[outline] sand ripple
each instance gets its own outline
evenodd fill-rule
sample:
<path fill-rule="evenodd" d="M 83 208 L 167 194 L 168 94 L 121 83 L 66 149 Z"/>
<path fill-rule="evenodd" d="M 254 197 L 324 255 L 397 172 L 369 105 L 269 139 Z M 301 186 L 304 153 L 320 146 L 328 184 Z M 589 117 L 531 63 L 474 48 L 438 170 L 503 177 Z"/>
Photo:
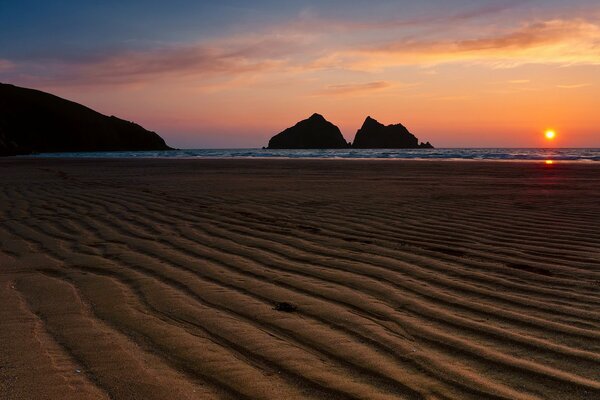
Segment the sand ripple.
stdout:
<path fill-rule="evenodd" d="M 101 399 L 297 399 L 600 399 L 600 167 L 592 165 L 560 165 L 430 162 L 359 162 L 271 160 L 185 161 L 1 160 L 0 199 L 0 398 Z M 282 313 L 273 309 L 282 300 L 299 306 L 295 313 Z"/>

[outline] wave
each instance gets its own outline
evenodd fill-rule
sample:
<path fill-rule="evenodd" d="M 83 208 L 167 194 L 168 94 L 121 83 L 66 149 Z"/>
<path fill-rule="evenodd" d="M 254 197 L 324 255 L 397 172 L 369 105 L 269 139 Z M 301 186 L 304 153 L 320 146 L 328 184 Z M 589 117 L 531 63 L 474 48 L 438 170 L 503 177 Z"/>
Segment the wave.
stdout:
<path fill-rule="evenodd" d="M 173 159 L 208 158 L 272 158 L 295 159 L 381 159 L 392 160 L 396 159 L 429 160 L 476 160 L 519 161 L 546 161 L 593 162 L 600 161 L 600 149 L 592 148 L 567 148 L 555 149 L 533 148 L 487 148 L 483 149 L 465 148 L 447 148 L 445 149 L 366 149 L 298 150 L 244 149 L 188 149 L 168 151 L 84 152 L 60 153 L 44 153 L 30 157 L 55 158 L 169 158 Z"/>

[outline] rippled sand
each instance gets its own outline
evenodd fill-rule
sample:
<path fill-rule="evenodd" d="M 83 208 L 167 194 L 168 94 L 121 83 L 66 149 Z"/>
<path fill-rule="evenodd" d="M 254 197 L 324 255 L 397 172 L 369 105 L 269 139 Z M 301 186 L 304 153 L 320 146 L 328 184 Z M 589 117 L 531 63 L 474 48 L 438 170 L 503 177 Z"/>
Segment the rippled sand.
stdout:
<path fill-rule="evenodd" d="M 2 159 L 0 169 L 0 399 L 331 399 L 600 399 L 600 166 L 568 164 L 266 160 L 133 160 L 123 161 Z M 275 303 L 286 301 L 299 308 L 290 314 L 274 310 Z"/>

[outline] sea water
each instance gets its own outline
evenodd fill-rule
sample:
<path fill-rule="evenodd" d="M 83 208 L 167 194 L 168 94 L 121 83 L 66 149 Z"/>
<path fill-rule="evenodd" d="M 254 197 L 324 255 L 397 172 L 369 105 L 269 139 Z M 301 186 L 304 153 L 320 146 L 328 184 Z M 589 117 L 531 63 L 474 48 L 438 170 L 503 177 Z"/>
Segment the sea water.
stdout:
<path fill-rule="evenodd" d="M 593 162 L 600 161 L 600 149 L 584 148 L 569 148 L 553 149 L 531 148 L 442 148 L 438 149 L 352 149 L 318 150 L 282 150 L 260 149 L 186 149 L 166 151 L 75 152 L 67 153 L 44 153 L 27 157 L 92 158 L 175 158 L 187 159 L 200 158 L 271 158 L 304 159 L 408 159 L 431 160 L 487 160 L 542 161 L 546 160 L 561 161 Z"/>

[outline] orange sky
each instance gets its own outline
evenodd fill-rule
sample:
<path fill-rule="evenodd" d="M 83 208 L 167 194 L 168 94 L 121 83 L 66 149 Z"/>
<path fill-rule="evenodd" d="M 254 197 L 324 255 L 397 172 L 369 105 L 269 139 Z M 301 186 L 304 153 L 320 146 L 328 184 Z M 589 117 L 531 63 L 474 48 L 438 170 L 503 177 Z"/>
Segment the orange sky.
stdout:
<path fill-rule="evenodd" d="M 80 102 L 105 113 L 133 120 L 165 137 L 169 144 L 179 147 L 261 147 L 272 135 L 317 111 L 339 127 L 350 142 L 367 114 L 386 124 L 402 122 L 418 137 L 439 147 L 600 147 L 600 119 L 598 93 L 600 86 L 600 7 L 584 1 L 579 7 L 543 6 L 543 2 L 510 2 L 503 7 L 464 5 L 464 10 L 444 19 L 435 18 L 436 7 L 427 9 L 434 16 L 420 19 L 400 14 L 337 17 L 312 7 L 280 16 L 259 27 L 217 30 L 208 35 L 109 50 L 91 57 L 49 58 L 43 68 L 27 59 L 0 55 L 0 79 L 40 89 Z M 553 143 L 545 141 L 542 133 L 550 127 L 559 134 Z"/>

